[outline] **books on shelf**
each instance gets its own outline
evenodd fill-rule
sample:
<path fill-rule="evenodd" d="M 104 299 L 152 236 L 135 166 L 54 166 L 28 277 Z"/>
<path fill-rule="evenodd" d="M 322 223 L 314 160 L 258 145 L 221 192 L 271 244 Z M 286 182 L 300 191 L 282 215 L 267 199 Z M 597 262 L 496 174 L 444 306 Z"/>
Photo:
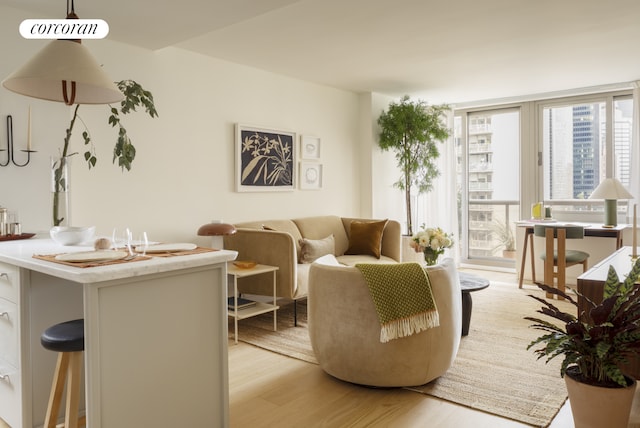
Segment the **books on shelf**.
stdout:
<path fill-rule="evenodd" d="M 247 299 L 241 298 L 237 298 L 237 307 L 239 310 L 242 309 L 256 305 L 256 303 L 258 302 Z M 235 297 L 229 297 L 228 300 L 228 309 L 230 310 L 234 310 L 235 308 Z"/>

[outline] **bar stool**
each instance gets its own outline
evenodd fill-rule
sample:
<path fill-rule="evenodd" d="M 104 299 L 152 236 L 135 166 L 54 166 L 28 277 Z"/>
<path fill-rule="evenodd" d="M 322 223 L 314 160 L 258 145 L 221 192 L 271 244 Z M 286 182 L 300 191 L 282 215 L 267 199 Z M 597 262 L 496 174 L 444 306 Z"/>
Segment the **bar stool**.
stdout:
<path fill-rule="evenodd" d="M 86 425 L 86 418 L 77 416 L 79 412 L 80 384 L 84 346 L 84 319 L 78 319 L 57 324 L 46 329 L 41 337 L 41 343 L 44 349 L 59 352 L 51 390 L 44 426 L 46 428 L 52 428 L 56 427 L 63 391 L 67 384 L 64 428 L 74 428 Z"/>

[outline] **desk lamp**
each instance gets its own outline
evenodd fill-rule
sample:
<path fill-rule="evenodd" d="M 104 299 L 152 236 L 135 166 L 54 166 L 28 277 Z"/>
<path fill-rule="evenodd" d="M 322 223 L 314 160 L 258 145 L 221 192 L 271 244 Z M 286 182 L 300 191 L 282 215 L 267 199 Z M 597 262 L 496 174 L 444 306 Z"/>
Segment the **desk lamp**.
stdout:
<path fill-rule="evenodd" d="M 604 199 L 605 203 L 605 216 L 604 227 L 611 228 L 617 226 L 617 200 L 622 199 L 633 199 L 633 197 L 624 187 L 620 181 L 614 178 L 607 178 L 602 181 L 589 197 L 589 199 Z"/>
<path fill-rule="evenodd" d="M 197 234 L 200 236 L 212 236 L 212 248 L 221 249 L 224 247 L 223 238 L 224 235 L 232 235 L 236 233 L 236 229 L 233 225 L 225 223 L 215 221 L 204 225 L 199 228 Z"/>

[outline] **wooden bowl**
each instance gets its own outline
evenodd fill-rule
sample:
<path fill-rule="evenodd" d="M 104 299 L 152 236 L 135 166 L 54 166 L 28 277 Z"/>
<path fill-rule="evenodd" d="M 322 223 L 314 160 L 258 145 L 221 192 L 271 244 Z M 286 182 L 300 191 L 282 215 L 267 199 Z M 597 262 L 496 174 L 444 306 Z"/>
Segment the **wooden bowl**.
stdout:
<path fill-rule="evenodd" d="M 253 261 L 235 261 L 233 262 L 234 266 L 235 266 L 241 269 L 250 269 L 256 266 L 257 264 L 257 262 Z"/>

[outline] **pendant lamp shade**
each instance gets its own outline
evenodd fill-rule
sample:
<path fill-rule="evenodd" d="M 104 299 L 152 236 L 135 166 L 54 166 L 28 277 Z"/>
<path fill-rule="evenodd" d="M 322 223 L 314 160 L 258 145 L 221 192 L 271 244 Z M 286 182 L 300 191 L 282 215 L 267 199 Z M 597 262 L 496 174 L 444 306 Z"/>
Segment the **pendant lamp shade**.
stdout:
<path fill-rule="evenodd" d="M 53 40 L 47 45 L 22 67 L 6 78 L 1 84 L 10 91 L 36 98 L 73 104 L 108 104 L 122 101 L 125 97 L 103 70 L 89 50 L 78 41 L 72 40 Z"/>

